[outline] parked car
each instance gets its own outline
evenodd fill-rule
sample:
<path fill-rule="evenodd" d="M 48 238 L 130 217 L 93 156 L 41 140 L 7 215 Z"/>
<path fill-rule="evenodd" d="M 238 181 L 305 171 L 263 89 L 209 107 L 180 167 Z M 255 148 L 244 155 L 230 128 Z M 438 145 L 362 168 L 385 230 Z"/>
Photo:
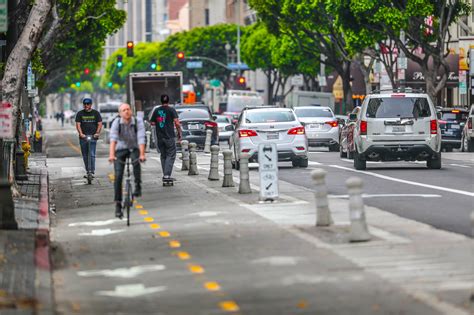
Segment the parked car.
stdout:
<path fill-rule="evenodd" d="M 371 94 L 367 96 L 361 107 L 358 121 L 354 130 L 354 141 L 355 145 L 354 160 L 354 167 L 358 170 L 366 170 L 366 161 L 426 161 L 428 168 L 437 169 L 441 168 L 441 134 L 435 107 L 427 94 L 421 93 L 403 93 L 394 92 L 386 94 Z"/>
<path fill-rule="evenodd" d="M 468 109 L 460 108 L 444 108 L 438 111 L 441 115 L 439 122 L 441 132 L 442 144 L 442 148 L 446 150 L 446 152 L 451 152 L 455 148 L 461 148 L 462 133 L 463 129 L 468 117 L 469 113 Z"/>
<path fill-rule="evenodd" d="M 179 119 L 181 123 L 183 135 L 183 140 L 187 140 L 191 143 L 192 142 L 196 143 L 198 147 L 204 147 L 206 136 L 206 130 L 212 130 L 211 144 L 214 145 L 214 144 L 218 145 L 219 141 L 219 136 L 218 125 L 213 118 L 209 107 L 202 105 L 176 105 L 175 108 L 178 114 Z"/>
<path fill-rule="evenodd" d="M 229 142 L 231 136 L 234 131 L 234 126 L 231 119 L 227 116 L 223 115 L 215 115 L 213 117 L 215 121 L 218 125 L 219 131 L 219 141 L 224 141 Z"/>
<path fill-rule="evenodd" d="M 308 145 L 304 127 L 298 120 L 292 109 L 286 108 L 267 107 L 265 108 L 244 108 L 237 123 L 235 131 L 230 139 L 230 147 L 233 153 L 232 163 L 236 170 L 240 168 L 239 160 L 241 153 L 247 153 L 250 157 L 249 161 L 254 162 L 258 161 L 258 146 L 262 143 L 276 143 L 279 161 L 291 161 L 294 167 L 308 167 L 308 161 L 307 153 Z"/>
<path fill-rule="evenodd" d="M 348 121 L 345 125 L 341 130 L 339 145 L 340 143 L 340 158 L 346 158 L 353 159 L 354 154 L 355 150 L 354 140 L 353 135 L 354 137 L 354 130 L 356 126 L 357 118 L 357 113 L 350 113 L 348 116 Z"/>
<path fill-rule="evenodd" d="M 466 151 L 469 152 L 474 152 L 474 131 L 473 127 L 474 121 L 474 105 L 472 105 L 469 111 L 469 115 L 463 129 L 462 136 L 461 145 L 461 149 L 464 153 Z"/>
<path fill-rule="evenodd" d="M 304 126 L 308 140 L 309 146 L 321 146 L 328 147 L 330 151 L 339 151 L 339 136 L 340 132 L 339 127 L 339 122 L 330 108 L 321 106 L 301 106 L 299 107 L 293 108 L 298 119 Z"/>

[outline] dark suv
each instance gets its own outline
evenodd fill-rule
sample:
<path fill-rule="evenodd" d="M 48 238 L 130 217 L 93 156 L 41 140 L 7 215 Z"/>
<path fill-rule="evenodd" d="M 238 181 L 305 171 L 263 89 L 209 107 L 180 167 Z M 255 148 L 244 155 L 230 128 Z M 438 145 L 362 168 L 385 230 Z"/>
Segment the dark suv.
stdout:
<path fill-rule="evenodd" d="M 178 114 L 181 123 L 183 135 L 183 140 L 187 140 L 191 143 L 192 142 L 196 143 L 198 147 L 204 147 L 206 136 L 206 130 L 212 130 L 211 144 L 214 145 L 214 144 L 218 145 L 219 142 L 218 125 L 214 120 L 209 107 L 202 105 L 176 105 L 175 108 Z"/>
<path fill-rule="evenodd" d="M 463 129 L 469 114 L 469 110 L 462 108 L 444 108 L 438 111 L 441 115 L 439 122 L 441 132 L 442 140 L 442 146 L 447 152 L 451 152 L 455 148 L 461 148 L 462 131 Z"/>

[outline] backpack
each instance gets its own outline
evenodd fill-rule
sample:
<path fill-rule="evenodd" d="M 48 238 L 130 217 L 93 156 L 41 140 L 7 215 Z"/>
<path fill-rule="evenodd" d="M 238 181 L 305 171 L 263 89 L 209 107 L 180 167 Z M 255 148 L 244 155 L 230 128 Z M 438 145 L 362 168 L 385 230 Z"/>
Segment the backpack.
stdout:
<path fill-rule="evenodd" d="M 131 118 L 134 120 L 134 125 L 133 123 L 135 134 L 137 134 L 137 128 L 138 130 L 137 124 L 138 126 L 138 120 L 134 117 Z M 120 115 L 116 115 L 112 120 L 110 124 L 111 127 L 116 119 L 120 119 Z M 121 131 L 121 125 L 119 120 L 118 133 L 120 137 Z"/>

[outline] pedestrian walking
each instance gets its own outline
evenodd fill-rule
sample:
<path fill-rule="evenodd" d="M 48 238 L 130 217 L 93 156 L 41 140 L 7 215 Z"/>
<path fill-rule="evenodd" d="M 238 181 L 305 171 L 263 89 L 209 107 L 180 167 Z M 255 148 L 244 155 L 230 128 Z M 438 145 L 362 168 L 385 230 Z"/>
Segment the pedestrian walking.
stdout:
<path fill-rule="evenodd" d="M 120 218 L 123 216 L 121 204 L 122 200 L 122 184 L 126 161 L 126 159 L 130 157 L 132 163 L 135 183 L 135 188 L 133 193 L 136 198 L 142 195 L 141 186 L 141 169 L 140 162 L 146 161 L 145 152 L 145 126 L 142 118 L 132 117 L 132 110 L 130 104 L 122 103 L 119 108 L 119 114 L 120 118 L 115 119 L 111 125 L 110 134 L 109 161 L 114 163 L 115 180 L 114 187 L 115 215 Z"/>
<path fill-rule="evenodd" d="M 61 112 L 59 116 L 60 116 L 61 122 L 62 127 L 64 127 L 64 124 L 65 116 L 64 112 Z"/>
<path fill-rule="evenodd" d="M 182 132 L 181 127 L 176 110 L 172 107 L 169 106 L 169 96 L 165 94 L 160 96 L 162 105 L 157 108 L 155 108 L 150 117 L 150 123 L 155 126 L 158 153 L 160 153 L 163 176 L 163 181 L 172 181 L 171 175 L 176 156 L 176 141 L 180 142 L 182 137 Z M 177 135 L 176 136 L 175 129 L 176 128 Z"/>
<path fill-rule="evenodd" d="M 97 139 L 99 138 L 102 127 L 102 118 L 99 112 L 93 109 L 92 108 L 92 99 L 88 98 L 83 98 L 83 105 L 84 109 L 78 112 L 75 119 L 76 124 L 76 128 L 79 134 L 80 145 L 86 172 L 85 178 L 87 178 L 87 172 L 90 171 L 94 176 L 95 172 L 95 160 Z M 87 136 L 92 136 L 92 139 L 90 141 L 90 153 L 88 149 L 89 147 L 88 143 Z M 92 155 L 91 156 L 91 165 L 88 165 L 88 154 Z M 62 118 L 62 122 L 64 121 Z"/>

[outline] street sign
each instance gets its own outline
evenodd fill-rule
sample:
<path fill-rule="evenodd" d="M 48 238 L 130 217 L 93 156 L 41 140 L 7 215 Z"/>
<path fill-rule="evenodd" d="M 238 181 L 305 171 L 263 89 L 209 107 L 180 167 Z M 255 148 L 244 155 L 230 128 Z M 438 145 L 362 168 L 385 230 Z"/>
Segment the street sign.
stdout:
<path fill-rule="evenodd" d="M 203 62 L 201 61 L 187 61 L 186 64 L 186 68 L 191 69 L 198 69 L 203 67 Z"/>
<path fill-rule="evenodd" d="M 230 70 L 248 70 L 250 69 L 247 64 L 243 63 L 240 63 L 240 65 L 237 63 L 228 63 L 227 66 Z"/>
<path fill-rule="evenodd" d="M 299 86 L 299 87 L 303 86 L 304 82 L 304 80 L 303 75 L 296 75 L 291 78 L 291 85 L 295 86 Z"/>
<path fill-rule="evenodd" d="M 8 12 L 7 8 L 8 0 L 0 0 L 0 32 L 4 33 L 7 32 L 8 28 Z"/>
<path fill-rule="evenodd" d="M 323 87 L 327 86 L 326 76 L 324 76 L 318 75 L 319 86 Z"/>
<path fill-rule="evenodd" d="M 2 102 L 0 105 L 0 138 L 5 139 L 9 139 L 14 138 L 13 117 L 13 107 L 10 103 L 6 102 Z"/>
<path fill-rule="evenodd" d="M 459 70 L 459 94 L 462 95 L 466 95 L 467 93 L 467 71 L 465 71 L 461 70 L 460 72 Z"/>
<path fill-rule="evenodd" d="M 272 201 L 278 198 L 278 158 L 277 147 L 275 143 L 261 143 L 259 147 L 258 159 L 259 163 L 260 187 L 260 201 Z"/>

